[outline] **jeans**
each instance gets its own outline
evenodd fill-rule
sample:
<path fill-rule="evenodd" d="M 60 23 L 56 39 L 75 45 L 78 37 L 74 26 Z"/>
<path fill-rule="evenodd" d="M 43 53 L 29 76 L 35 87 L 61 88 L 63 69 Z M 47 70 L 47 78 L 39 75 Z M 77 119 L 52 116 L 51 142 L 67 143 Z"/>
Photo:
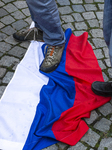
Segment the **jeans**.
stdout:
<path fill-rule="evenodd" d="M 44 40 L 46 44 L 55 46 L 56 45 L 60 45 L 64 43 L 65 43 L 65 36 L 63 31 L 61 27 L 61 24 L 59 14 L 55 0 L 26 0 L 28 6 L 30 11 L 32 20 L 35 22 L 35 27 L 36 27 L 40 28 L 43 32 L 43 40 Z"/>
<path fill-rule="evenodd" d="M 103 24 L 103 28 L 104 38 L 107 45 L 109 49 L 109 53 L 111 65 L 112 68 L 112 0 L 105 0 L 104 7 L 104 11 Z"/>

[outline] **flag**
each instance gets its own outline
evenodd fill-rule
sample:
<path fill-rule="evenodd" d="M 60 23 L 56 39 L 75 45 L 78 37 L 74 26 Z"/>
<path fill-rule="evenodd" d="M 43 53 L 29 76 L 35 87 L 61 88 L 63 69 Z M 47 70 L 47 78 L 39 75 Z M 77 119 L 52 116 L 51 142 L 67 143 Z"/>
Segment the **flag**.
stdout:
<path fill-rule="evenodd" d="M 66 43 L 62 58 L 59 67 L 54 71 L 48 74 L 43 72 L 40 72 L 49 78 L 48 84 L 42 87 L 40 94 L 40 102 L 37 108 L 35 117 L 33 122 L 26 142 L 23 150 L 31 150 L 42 149 L 46 147 L 59 141 L 63 142 L 70 145 L 75 145 L 82 137 L 86 133 L 89 128 L 82 118 L 86 117 L 90 117 L 90 111 L 102 105 L 110 100 L 110 98 L 105 98 L 94 94 L 91 89 L 91 84 L 96 80 L 100 81 L 104 81 L 102 74 L 101 69 L 98 64 L 98 63 L 91 46 L 87 40 L 88 34 L 86 31 L 82 36 L 77 37 L 72 33 L 70 29 L 68 29 L 65 34 L 66 36 Z"/>
<path fill-rule="evenodd" d="M 83 118 L 89 118 L 92 110 L 97 108 L 109 101 L 110 97 L 107 98 L 95 95 L 91 89 L 91 84 L 95 81 L 104 81 L 102 74 L 101 68 L 99 67 L 98 63 L 91 46 L 87 40 L 88 36 L 87 31 L 80 36 L 73 35 L 71 29 L 67 29 L 65 33 L 66 39 L 66 43 L 65 48 L 63 52 L 62 58 L 60 63 L 56 70 L 50 73 L 45 73 L 40 71 L 39 67 L 42 62 L 44 58 L 44 48 L 45 44 L 41 42 L 32 41 L 23 59 L 18 66 L 12 79 L 6 89 L 1 99 L 0 106 L 0 148 L 6 150 L 23 150 L 40 150 L 46 147 L 56 143 L 60 141 L 70 145 L 75 145 L 89 129 Z"/>

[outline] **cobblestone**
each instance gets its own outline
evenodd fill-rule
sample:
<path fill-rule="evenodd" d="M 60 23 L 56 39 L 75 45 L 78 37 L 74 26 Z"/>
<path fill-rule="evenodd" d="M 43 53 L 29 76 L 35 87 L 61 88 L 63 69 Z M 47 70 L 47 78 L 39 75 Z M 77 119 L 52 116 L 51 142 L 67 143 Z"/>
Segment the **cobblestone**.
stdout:
<path fill-rule="evenodd" d="M 98 141 L 100 137 L 99 135 L 90 129 L 89 129 L 87 133 L 82 137 L 81 141 L 83 141 L 90 145 L 90 146 L 94 147 Z"/>
<path fill-rule="evenodd" d="M 103 64 L 102 60 L 98 60 L 99 65 L 102 70 L 105 69 L 106 69 L 106 67 L 104 63 Z"/>
<path fill-rule="evenodd" d="M 111 67 L 110 59 L 104 59 L 105 63 L 106 63 L 107 67 Z"/>
<path fill-rule="evenodd" d="M 109 103 L 107 103 L 105 104 L 99 108 L 98 108 L 101 113 L 105 116 L 106 116 L 111 113 L 112 113 L 112 105 Z"/>
<path fill-rule="evenodd" d="M 10 4 L 4 5 L 6 6 L 2 7 L 10 13 L 15 11 L 18 10 L 14 5 L 9 3 Z"/>
<path fill-rule="evenodd" d="M 13 72 L 7 72 L 7 73 L 4 78 L 3 77 L 2 83 L 4 83 L 8 84 L 12 78 L 13 76 Z"/>
<path fill-rule="evenodd" d="M 101 150 L 105 148 L 109 148 L 107 149 L 110 150 L 112 149 L 112 138 L 108 137 L 110 138 L 105 139 L 107 138 L 102 139 L 102 140 L 98 149 L 99 150 Z"/>
<path fill-rule="evenodd" d="M 63 6 L 65 7 L 60 7 L 59 10 L 60 13 L 63 14 L 68 14 L 72 12 L 72 8 L 71 10 L 70 6 Z"/>
<path fill-rule="evenodd" d="M 4 68 L 0 68 L 0 78 L 1 78 L 5 75 L 6 71 L 6 69 Z"/>
<path fill-rule="evenodd" d="M 94 109 L 91 113 L 90 118 L 85 118 L 85 121 L 88 123 L 86 124 L 91 124 L 97 119 L 98 119 L 99 116 L 95 110 Z"/>
<path fill-rule="evenodd" d="M 84 20 L 80 14 L 78 13 L 73 13 L 72 16 L 74 17 L 75 21 L 79 22 Z"/>
<path fill-rule="evenodd" d="M 103 72 L 102 71 L 103 77 L 105 82 L 109 81 L 109 79 L 105 73 Z"/>
<path fill-rule="evenodd" d="M 56 1 L 62 6 L 66 5 L 70 5 L 70 1 L 68 0 L 60 0 L 62 1 L 58 0 Z"/>
<path fill-rule="evenodd" d="M 101 29 L 93 29 L 91 30 L 90 31 L 90 32 L 93 38 L 94 37 L 96 38 L 99 37 L 103 38 L 103 30 Z"/>
<path fill-rule="evenodd" d="M 96 11 L 97 9 L 97 7 L 93 4 L 88 4 L 84 5 L 84 6 L 87 12 L 88 11 Z"/>
<path fill-rule="evenodd" d="M 85 10 L 83 6 L 81 5 L 72 5 L 73 10 L 76 12 L 85 12 Z"/>
<path fill-rule="evenodd" d="M 26 51 L 27 50 L 18 46 L 15 46 L 15 47 L 11 49 L 8 53 L 9 54 L 13 56 L 15 56 L 19 58 L 23 57 Z"/>
<path fill-rule="evenodd" d="M 94 52 L 98 60 L 99 59 L 104 58 L 104 56 L 101 49 L 98 49 L 94 50 Z"/>
<path fill-rule="evenodd" d="M 61 24 L 64 31 L 68 28 L 71 28 L 73 33 L 78 37 L 86 31 L 88 32 L 88 41 L 91 45 L 93 49 L 99 64 L 102 70 L 104 81 L 112 81 L 112 70 L 109 57 L 109 51 L 103 37 L 103 20 L 104 0 L 56 0 L 57 5 L 59 10 L 59 14 L 61 19 Z M 29 27 L 32 21 L 28 7 L 25 0 L 1 0 L 0 3 L 0 98 L 3 94 L 3 93 L 14 74 L 16 67 L 23 57 L 30 43 L 31 42 L 18 42 L 14 40 L 12 36 L 14 32 L 22 30 Z M 112 150 L 112 98 L 111 101 L 107 103 L 99 108 L 92 111 L 90 117 L 91 118 L 83 118 L 84 120 L 90 128 L 80 141 L 74 146 L 70 146 L 66 144 L 60 142 L 44 149 L 45 150 L 94 150 L 98 149 L 99 150 L 103 150 L 108 148 L 108 150 Z M 105 137 L 101 136 L 105 134 Z"/>
<path fill-rule="evenodd" d="M 11 35 L 17 31 L 10 26 L 6 26 L 5 28 L 1 29 L 1 31 L 9 35 Z"/>
<path fill-rule="evenodd" d="M 79 141 L 76 145 L 69 148 L 66 150 L 86 150 L 88 148 L 86 147 L 81 143 Z"/>
<path fill-rule="evenodd" d="M 100 131 L 106 132 L 110 129 L 111 121 L 105 118 L 100 119 L 102 120 L 96 122 L 94 126 L 94 128 L 98 129 Z"/>
<path fill-rule="evenodd" d="M 93 13 L 95 12 L 85 12 L 82 14 L 85 19 L 87 20 L 96 18 L 95 14 Z"/>

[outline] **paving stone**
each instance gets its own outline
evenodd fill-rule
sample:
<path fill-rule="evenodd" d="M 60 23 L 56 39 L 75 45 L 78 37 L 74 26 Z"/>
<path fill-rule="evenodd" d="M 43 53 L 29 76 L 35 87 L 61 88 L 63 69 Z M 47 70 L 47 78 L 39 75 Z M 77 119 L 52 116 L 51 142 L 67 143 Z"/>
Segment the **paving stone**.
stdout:
<path fill-rule="evenodd" d="M 93 38 L 92 40 L 96 47 L 97 48 L 106 47 L 106 43 L 105 43 L 104 39 L 97 38 Z"/>
<path fill-rule="evenodd" d="M 85 3 L 93 3 L 93 0 L 85 0 Z"/>
<path fill-rule="evenodd" d="M 14 29 L 19 30 L 23 28 L 28 26 L 28 24 L 23 20 L 19 20 L 15 22 L 12 24 L 12 25 Z"/>
<path fill-rule="evenodd" d="M 10 13 L 11 13 L 17 10 L 17 8 L 12 4 L 10 3 L 4 6 L 5 11 L 6 10 Z"/>
<path fill-rule="evenodd" d="M 92 37 L 96 37 L 95 38 L 99 37 L 103 38 L 103 30 L 101 29 L 91 29 L 89 32 L 91 33 Z"/>
<path fill-rule="evenodd" d="M 91 20 L 87 20 L 88 24 L 89 22 L 90 27 L 99 27 L 99 24 L 97 19 L 93 19 Z"/>
<path fill-rule="evenodd" d="M 90 146 L 94 147 L 98 141 L 100 137 L 99 135 L 90 129 L 89 129 L 86 134 L 82 137 L 81 141 L 83 141 L 90 145 Z"/>
<path fill-rule="evenodd" d="M 64 149 L 67 147 L 68 147 L 68 145 L 64 143 L 60 142 L 58 144 L 59 148 Z"/>
<path fill-rule="evenodd" d="M 9 44 L 4 42 L 0 42 L 0 52 L 4 53 L 10 50 L 12 46 Z"/>
<path fill-rule="evenodd" d="M 66 150 L 87 150 L 87 146 L 86 148 L 82 143 L 78 142 L 75 146 L 72 146 Z"/>
<path fill-rule="evenodd" d="M 6 87 L 7 86 L 0 86 L 0 98 L 1 98 Z"/>
<path fill-rule="evenodd" d="M 103 12 L 96 12 L 97 17 L 99 20 L 103 19 Z"/>
<path fill-rule="evenodd" d="M 41 150 L 58 150 L 58 148 L 55 144 L 53 145 L 43 149 Z"/>
<path fill-rule="evenodd" d="M 85 10 L 83 6 L 81 5 L 72 5 L 73 10 L 76 12 L 85 12 Z"/>
<path fill-rule="evenodd" d="M 4 24 L 0 22 L 0 29 L 4 27 L 5 25 Z"/>
<path fill-rule="evenodd" d="M 5 75 L 6 71 L 6 69 L 4 68 L 0 68 L 0 78 L 1 78 Z"/>
<path fill-rule="evenodd" d="M 58 0 L 56 1 L 62 6 L 66 5 L 70 5 L 70 1 L 68 0 L 60 0 L 62 1 Z"/>
<path fill-rule="evenodd" d="M 15 62 L 14 68 L 13 66 L 12 70 L 15 71 L 17 67 L 20 62 L 16 63 Z"/>
<path fill-rule="evenodd" d="M 74 4 L 82 4 L 84 2 L 81 0 L 72 0 L 70 1 Z"/>
<path fill-rule="evenodd" d="M 110 119 L 112 122 L 112 115 Z"/>
<path fill-rule="evenodd" d="M 97 119 L 98 119 L 99 116 L 95 110 L 91 111 L 91 113 L 90 118 L 86 118 L 83 120 L 85 120 L 87 124 L 91 124 Z"/>
<path fill-rule="evenodd" d="M 103 60 L 98 60 L 98 63 L 100 67 L 102 70 L 105 69 L 106 69 L 106 67 L 102 61 Z"/>
<path fill-rule="evenodd" d="M 92 46 L 92 49 L 96 49 L 94 45 L 93 46 L 93 42 L 92 44 L 88 39 L 89 44 Z"/>
<path fill-rule="evenodd" d="M 0 52 L 0 57 L 4 54 Z"/>
<path fill-rule="evenodd" d="M 97 7 L 93 4 L 85 4 L 84 6 L 87 11 L 96 11 L 97 9 Z"/>
<path fill-rule="evenodd" d="M 20 60 L 16 58 L 11 56 L 5 56 L 1 58 L 0 62 L 0 66 L 12 67 L 10 66 L 17 64 L 19 61 Z"/>
<path fill-rule="evenodd" d="M 8 25 L 14 22 L 16 20 L 14 18 L 9 15 L 4 17 L 1 19 L 1 23 L 2 22 L 6 25 Z"/>
<path fill-rule="evenodd" d="M 104 4 L 98 4 L 98 6 L 100 10 L 104 10 Z"/>
<path fill-rule="evenodd" d="M 109 79 L 105 73 L 103 72 L 102 71 L 103 77 L 105 82 L 107 82 Z"/>
<path fill-rule="evenodd" d="M 14 73 L 12 72 L 7 72 L 5 76 L 2 81 L 2 83 L 4 83 L 8 84 L 12 78 Z"/>
<path fill-rule="evenodd" d="M 31 25 L 32 21 L 31 17 L 27 17 L 29 18 L 23 19 L 29 24 L 27 25 Z"/>
<path fill-rule="evenodd" d="M 25 48 L 28 48 L 30 43 L 29 41 L 24 41 L 26 42 L 23 42 L 19 45 Z"/>
<path fill-rule="evenodd" d="M 65 30 L 69 28 L 71 28 L 71 30 L 75 30 L 74 26 L 70 23 L 66 23 L 68 24 L 63 24 L 62 26 Z"/>
<path fill-rule="evenodd" d="M 82 34 L 86 31 L 74 31 L 74 35 L 77 36 L 83 35 Z"/>
<path fill-rule="evenodd" d="M 73 13 L 72 16 L 74 17 L 75 21 L 79 22 L 84 20 L 80 14 L 78 13 Z"/>
<path fill-rule="evenodd" d="M 103 56 L 102 51 L 101 49 L 98 49 L 94 50 L 95 55 L 97 58 L 98 59 L 104 58 L 104 54 Z"/>
<path fill-rule="evenodd" d="M 74 22 L 74 20 L 72 16 L 70 15 L 63 15 L 65 16 L 61 16 L 62 20 L 66 22 L 66 23 L 70 22 Z"/>
<path fill-rule="evenodd" d="M 100 29 L 101 28 L 103 28 L 103 20 L 99 20 Z"/>
<path fill-rule="evenodd" d="M 15 19 L 21 19 L 25 18 L 25 16 L 22 12 L 18 10 L 18 11 L 15 12 L 11 14 Z"/>
<path fill-rule="evenodd" d="M 104 0 L 94 0 L 94 2 L 100 2 L 104 3 Z"/>
<path fill-rule="evenodd" d="M 30 13 L 28 8 L 24 9 L 22 9 L 22 11 L 25 15 L 26 16 L 30 16 Z"/>
<path fill-rule="evenodd" d="M 109 138 L 105 138 L 101 140 L 100 145 L 98 149 L 99 150 L 104 150 L 105 147 L 109 149 L 107 150 L 112 150 L 112 138 L 110 136 Z"/>
<path fill-rule="evenodd" d="M 75 26 L 77 30 L 83 30 L 83 29 L 87 30 L 88 27 L 87 26 L 85 23 L 86 22 L 78 22 L 80 23 L 75 23 Z"/>
<path fill-rule="evenodd" d="M 72 12 L 72 8 L 71 10 L 70 6 L 65 6 L 63 7 L 59 7 L 58 9 L 61 14 L 68 14 Z"/>
<path fill-rule="evenodd" d="M 110 129 L 111 121 L 107 120 L 109 119 L 103 118 L 101 120 L 96 122 L 94 126 L 94 128 L 100 130 L 98 131 L 106 132 Z"/>
<path fill-rule="evenodd" d="M 12 35 L 8 37 L 5 39 L 5 43 L 6 42 L 10 44 L 15 45 L 18 43 L 16 40 L 15 41 Z"/>
<path fill-rule="evenodd" d="M 15 0 L 2 0 L 6 3 L 8 3 L 13 1 Z"/>
<path fill-rule="evenodd" d="M 8 14 L 8 12 L 2 8 L 0 8 L 0 17 L 2 17 Z"/>
<path fill-rule="evenodd" d="M 9 35 L 11 35 L 17 31 L 10 26 L 6 26 L 5 28 L 1 29 L 1 31 Z"/>
<path fill-rule="evenodd" d="M 0 32 L 0 41 L 4 40 L 7 36 L 6 34 Z"/>
<path fill-rule="evenodd" d="M 95 14 L 93 13 L 95 12 L 86 12 L 82 13 L 83 17 L 87 20 L 96 18 Z"/>
<path fill-rule="evenodd" d="M 17 2 L 13 2 L 13 3 L 16 7 L 20 9 L 28 7 L 25 1 L 15 1 Z"/>
<path fill-rule="evenodd" d="M 104 115 L 105 116 L 106 116 L 111 113 L 112 113 L 112 105 L 109 103 L 107 103 L 97 109 Z"/>
<path fill-rule="evenodd" d="M 112 68 L 109 68 L 108 71 L 110 79 L 111 77 L 112 79 Z"/>
<path fill-rule="evenodd" d="M 103 48 L 103 49 L 105 57 L 108 58 L 109 58 L 109 49 L 106 47 Z"/>
<path fill-rule="evenodd" d="M 13 56 L 19 57 L 19 58 L 23 57 L 26 51 L 27 50 L 18 46 L 15 46 L 15 47 L 11 49 L 8 53 L 9 54 Z"/>
<path fill-rule="evenodd" d="M 107 67 L 111 67 L 110 59 L 104 59 L 105 63 L 106 63 Z"/>
<path fill-rule="evenodd" d="M 0 1 L 0 7 L 4 6 L 4 3 Z"/>

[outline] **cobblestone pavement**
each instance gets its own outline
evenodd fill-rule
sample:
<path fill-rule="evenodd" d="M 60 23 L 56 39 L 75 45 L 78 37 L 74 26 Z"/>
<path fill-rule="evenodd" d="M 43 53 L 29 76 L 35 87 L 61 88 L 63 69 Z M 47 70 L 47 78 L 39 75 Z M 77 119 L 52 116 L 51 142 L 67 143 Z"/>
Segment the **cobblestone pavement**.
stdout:
<path fill-rule="evenodd" d="M 104 4 L 104 0 L 56 0 L 59 10 L 63 29 L 71 28 L 73 32 L 76 36 L 81 35 L 85 31 L 87 31 L 89 35 L 88 40 L 92 46 L 95 54 L 98 60 L 100 66 L 102 70 L 105 82 L 112 79 L 112 69 L 110 65 L 108 50 L 105 43 L 103 36 L 103 29 L 102 31 L 103 24 L 102 24 Z M 30 43 L 28 42 L 16 42 L 11 35 L 15 32 L 24 28 L 28 28 L 32 21 L 30 15 L 28 8 L 24 0 L 1 0 L 0 3 L 0 97 L 1 97 L 6 87 L 13 75 L 17 65 L 23 57 Z M 108 150 L 112 150 L 112 100 L 101 107 L 97 109 L 92 111 L 90 119 L 85 119 L 85 120 L 90 128 L 88 132 L 84 136 L 75 146 L 71 146 L 61 143 L 56 144 L 44 149 L 45 150 Z"/>

